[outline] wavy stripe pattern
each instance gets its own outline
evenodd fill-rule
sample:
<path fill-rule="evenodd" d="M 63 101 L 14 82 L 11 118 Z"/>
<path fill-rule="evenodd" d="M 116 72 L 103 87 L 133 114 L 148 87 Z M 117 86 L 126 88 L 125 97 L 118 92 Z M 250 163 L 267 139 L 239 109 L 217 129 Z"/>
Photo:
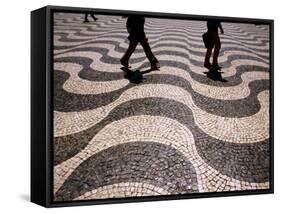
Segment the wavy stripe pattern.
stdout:
<path fill-rule="evenodd" d="M 206 23 L 201 21 L 175 20 L 150 18 L 146 19 L 145 30 L 151 46 L 161 65 L 160 71 L 149 71 L 150 65 L 139 45 L 130 60 L 130 66 L 141 71 L 141 84 L 134 84 L 120 68 L 120 59 L 128 47 L 126 24 L 126 19 L 116 16 L 97 15 L 98 22 L 83 23 L 84 14 L 54 13 L 54 142 L 53 146 L 54 168 L 54 181 L 53 192 L 55 201 L 85 200 L 179 194 L 188 194 L 198 192 L 215 192 L 266 189 L 270 186 L 269 96 L 270 92 L 269 78 L 270 74 L 269 47 L 269 26 L 256 26 L 252 24 L 223 23 L 225 34 L 221 36 L 222 47 L 219 60 L 222 67 L 219 79 L 211 79 L 203 65 L 205 50 L 201 35 L 206 31 Z"/>

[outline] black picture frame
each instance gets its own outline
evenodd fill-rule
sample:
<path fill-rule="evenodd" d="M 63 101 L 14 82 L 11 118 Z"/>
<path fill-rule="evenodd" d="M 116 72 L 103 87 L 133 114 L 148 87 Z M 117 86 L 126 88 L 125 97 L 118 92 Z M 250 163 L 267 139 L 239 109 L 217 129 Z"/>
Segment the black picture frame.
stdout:
<path fill-rule="evenodd" d="M 135 202 L 198 198 L 235 196 L 274 193 L 274 108 L 273 98 L 274 96 L 274 21 L 267 19 L 255 19 L 232 17 L 193 15 L 164 13 L 137 11 L 115 10 L 91 8 L 63 7 L 59 6 L 47 6 L 31 12 L 31 201 L 45 207 L 55 207 L 84 205 L 105 204 Z M 53 180 L 53 156 L 52 151 L 53 129 L 53 102 L 52 98 L 53 94 L 53 84 L 52 80 L 53 62 L 53 13 L 59 12 L 83 13 L 93 11 L 97 14 L 123 16 L 135 14 L 142 15 L 146 17 L 177 19 L 199 20 L 216 19 L 225 22 L 232 22 L 262 24 L 268 24 L 270 27 L 270 180 L 270 188 L 262 190 L 228 191 L 228 192 L 196 193 L 179 195 L 157 196 L 138 197 L 94 200 L 82 201 L 58 202 L 54 202 L 52 194 Z"/>

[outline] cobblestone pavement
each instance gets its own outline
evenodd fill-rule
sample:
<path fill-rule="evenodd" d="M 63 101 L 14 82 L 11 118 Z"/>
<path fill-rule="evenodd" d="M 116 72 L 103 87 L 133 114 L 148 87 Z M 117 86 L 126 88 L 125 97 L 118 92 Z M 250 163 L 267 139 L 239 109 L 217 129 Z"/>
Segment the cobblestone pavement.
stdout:
<path fill-rule="evenodd" d="M 125 78 L 119 60 L 128 47 L 126 24 L 126 19 L 120 17 L 98 15 L 98 22 L 83 23 L 84 14 L 56 13 L 54 19 L 54 142 L 53 146 L 54 160 L 54 201 L 63 201 L 178 194 L 186 194 L 198 192 L 218 192 L 269 188 L 269 146 L 269 27 L 263 25 L 222 23 L 225 33 L 221 36 L 222 46 L 219 61 L 222 68 L 218 78 L 213 78 L 203 66 L 205 51 L 201 36 L 206 30 L 206 23 L 199 21 L 180 21 L 164 19 L 146 19 L 145 30 L 153 51 L 160 62 L 161 70 L 146 72 L 150 66 L 139 44 L 129 63 L 134 70 L 139 70 L 140 83 L 136 84 L 129 78 Z"/>

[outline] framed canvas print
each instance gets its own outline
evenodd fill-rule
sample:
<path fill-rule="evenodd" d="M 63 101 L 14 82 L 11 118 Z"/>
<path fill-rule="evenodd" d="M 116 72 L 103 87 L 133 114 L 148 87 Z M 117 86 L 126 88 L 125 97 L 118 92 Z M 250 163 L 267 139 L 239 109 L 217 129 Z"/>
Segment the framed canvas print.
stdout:
<path fill-rule="evenodd" d="M 48 207 L 177 199 L 273 193 L 273 20 L 161 13 L 66 7 L 48 6 L 31 12 L 31 174 L 31 201 L 38 204 Z"/>

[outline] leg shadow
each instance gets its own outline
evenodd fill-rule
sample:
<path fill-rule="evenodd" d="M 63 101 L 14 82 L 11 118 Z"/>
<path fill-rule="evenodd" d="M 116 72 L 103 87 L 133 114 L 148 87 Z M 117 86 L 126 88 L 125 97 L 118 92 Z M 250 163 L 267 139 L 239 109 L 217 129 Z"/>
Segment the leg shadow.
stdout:
<path fill-rule="evenodd" d="M 221 74 L 223 73 L 219 71 L 219 69 L 214 68 L 210 68 L 208 72 L 203 72 L 206 74 L 208 78 L 215 81 L 226 82 L 228 81 L 224 79 L 223 79 Z"/>
<path fill-rule="evenodd" d="M 121 67 L 121 71 L 122 69 L 125 73 L 124 78 L 129 80 L 130 82 L 131 83 L 138 84 L 142 82 L 144 78 L 143 75 L 150 72 L 154 70 L 155 69 L 148 69 L 143 71 L 137 70 L 134 71 L 129 68 L 125 67 Z"/>

